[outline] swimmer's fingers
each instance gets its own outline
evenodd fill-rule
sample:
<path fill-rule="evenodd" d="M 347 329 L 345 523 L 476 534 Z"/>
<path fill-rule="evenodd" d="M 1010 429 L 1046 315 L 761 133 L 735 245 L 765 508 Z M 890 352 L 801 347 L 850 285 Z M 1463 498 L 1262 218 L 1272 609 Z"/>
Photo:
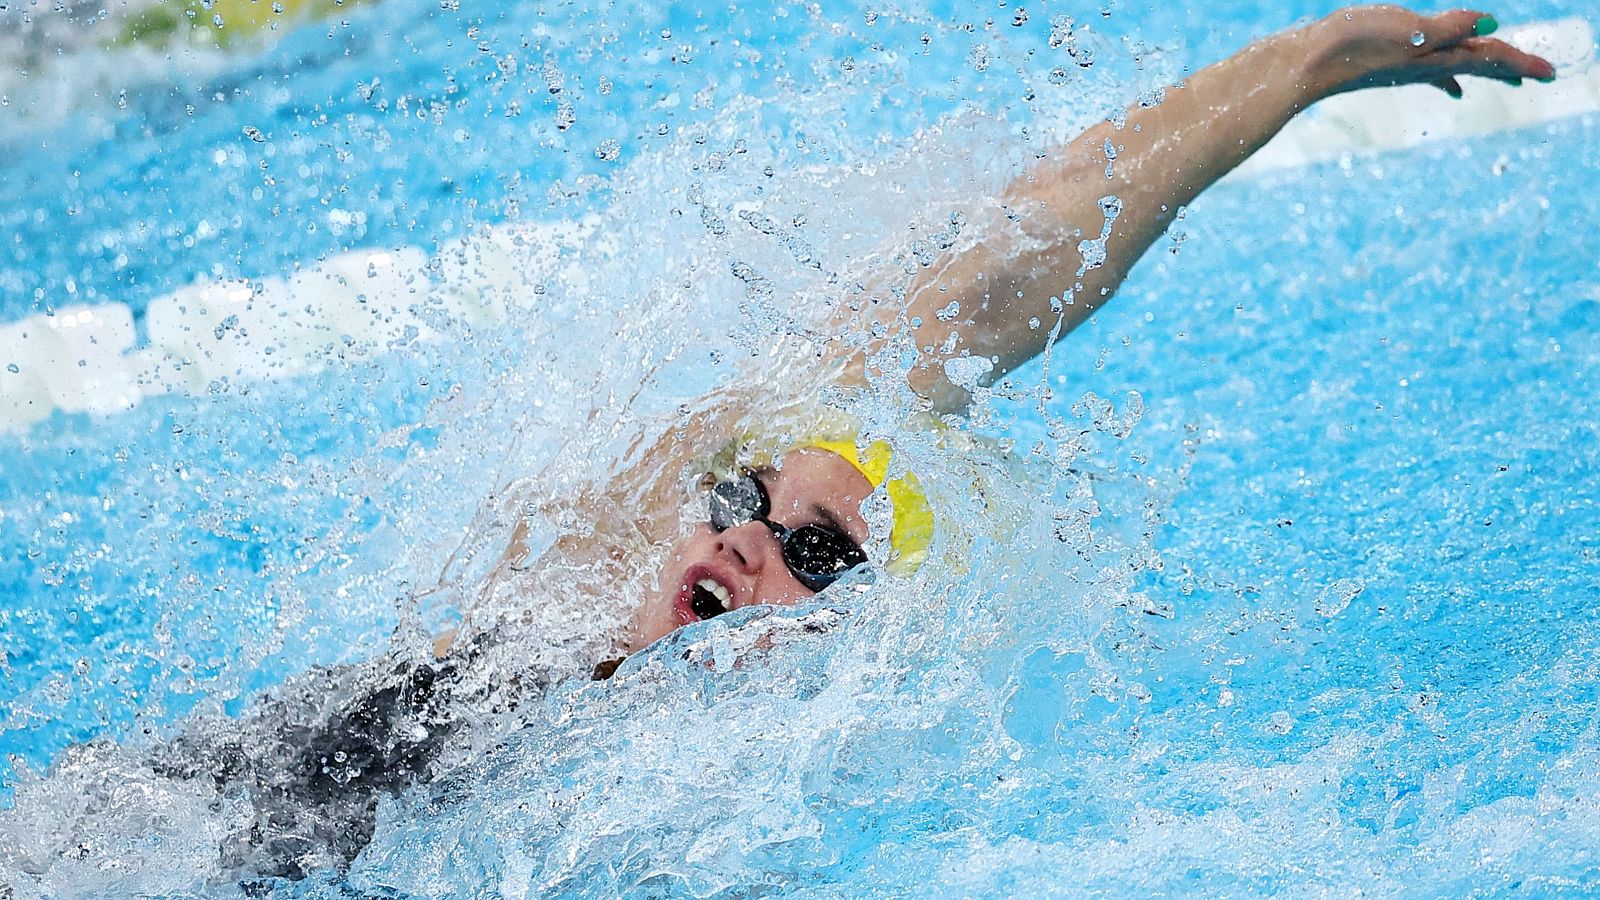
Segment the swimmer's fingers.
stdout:
<path fill-rule="evenodd" d="M 1454 46 L 1440 50 L 1425 58 L 1426 62 L 1445 68 L 1452 77 L 1464 75 L 1490 78 L 1517 84 L 1524 78 L 1549 79 L 1555 76 L 1554 66 L 1545 59 L 1523 52 L 1500 40 L 1482 37 L 1472 37 L 1464 40 Z"/>
<path fill-rule="evenodd" d="M 1460 78 L 1468 76 L 1498 80 L 1511 85 L 1520 85 L 1525 77 L 1548 80 L 1554 77 L 1554 68 L 1548 61 L 1519 51 L 1500 41 L 1480 38 L 1473 38 L 1451 47 L 1381 70 L 1370 72 L 1344 89 L 1393 86 L 1418 83 L 1430 84 L 1457 98 L 1463 96 L 1463 88 Z"/>
<path fill-rule="evenodd" d="M 1321 64 L 1312 82 L 1321 88 L 1322 96 L 1367 88 L 1417 83 L 1432 84 L 1454 96 L 1460 96 L 1460 76 L 1488 77 L 1514 84 L 1527 77 L 1547 79 L 1555 74 L 1549 62 L 1486 36 L 1500 27 L 1493 17 L 1476 10 L 1457 10 L 1433 16 L 1419 15 L 1397 6 L 1354 7 L 1337 13 L 1311 27 L 1315 39 L 1323 42 Z"/>
<path fill-rule="evenodd" d="M 1460 9 L 1425 18 L 1424 23 L 1412 37 L 1410 42 L 1418 49 L 1418 60 L 1448 69 L 1449 77 L 1436 79 L 1432 82 L 1454 96 L 1459 96 L 1459 83 L 1453 76 L 1467 75 L 1490 78 L 1518 85 L 1524 78 L 1547 79 L 1554 76 L 1554 68 L 1548 61 L 1520 50 L 1501 40 L 1488 37 L 1500 28 L 1494 16 L 1480 10 Z"/>
<path fill-rule="evenodd" d="M 1433 86 L 1438 88 L 1453 98 L 1458 99 L 1464 97 L 1464 90 L 1460 82 L 1454 77 L 1446 77 L 1430 82 Z"/>

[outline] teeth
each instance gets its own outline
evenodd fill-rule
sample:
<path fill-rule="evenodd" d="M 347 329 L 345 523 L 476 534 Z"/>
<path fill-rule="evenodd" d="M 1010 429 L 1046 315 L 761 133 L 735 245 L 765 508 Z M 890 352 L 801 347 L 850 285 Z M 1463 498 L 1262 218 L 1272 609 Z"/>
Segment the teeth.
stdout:
<path fill-rule="evenodd" d="M 724 610 L 731 610 L 731 594 L 723 585 L 712 579 L 706 578 L 700 580 L 696 586 L 713 594 L 721 604 Z"/>

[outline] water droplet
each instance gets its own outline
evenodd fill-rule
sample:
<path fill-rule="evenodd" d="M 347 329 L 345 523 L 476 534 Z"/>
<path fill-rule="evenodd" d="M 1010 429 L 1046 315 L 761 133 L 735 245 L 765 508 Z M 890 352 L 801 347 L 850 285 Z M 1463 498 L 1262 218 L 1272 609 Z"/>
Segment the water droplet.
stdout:
<path fill-rule="evenodd" d="M 1360 578 L 1342 578 L 1336 580 L 1323 589 L 1314 602 L 1314 609 L 1320 615 L 1327 618 L 1334 618 L 1348 608 L 1352 601 L 1365 590 L 1365 583 Z"/>
<path fill-rule="evenodd" d="M 1068 16 L 1056 16 L 1051 19 L 1051 30 L 1047 40 L 1050 48 L 1059 48 L 1073 37 L 1073 31 L 1074 21 Z"/>
<path fill-rule="evenodd" d="M 1426 36 L 1421 30 L 1413 33 L 1410 40 L 1411 45 L 1415 47 L 1420 47 L 1424 45 L 1426 41 Z"/>
<path fill-rule="evenodd" d="M 620 144 L 614 139 L 608 139 L 601 142 L 595 149 L 595 156 L 600 159 L 606 161 L 614 161 L 618 159 L 620 155 Z"/>
<path fill-rule="evenodd" d="M 560 94 L 564 87 L 564 74 L 558 67 L 553 59 L 545 61 L 541 69 L 541 74 L 546 83 L 549 94 Z"/>

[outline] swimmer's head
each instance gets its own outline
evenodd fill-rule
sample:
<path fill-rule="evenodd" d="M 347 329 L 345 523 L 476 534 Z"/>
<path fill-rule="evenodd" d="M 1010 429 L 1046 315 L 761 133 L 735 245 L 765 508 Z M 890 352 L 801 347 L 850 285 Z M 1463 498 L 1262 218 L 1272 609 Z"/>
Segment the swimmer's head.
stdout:
<path fill-rule="evenodd" d="M 719 466 L 723 472 L 748 472 L 768 499 L 766 515 L 756 518 L 738 516 L 733 527 L 714 528 L 703 505 L 694 529 L 674 547 L 661 573 L 659 585 L 636 615 L 628 642 L 632 652 L 685 625 L 731 610 L 759 604 L 790 605 L 815 595 L 818 580 L 807 575 L 817 564 L 801 549 L 784 543 L 803 544 L 805 539 L 783 538 L 779 534 L 799 529 L 819 537 L 808 526 L 839 534 L 852 549 L 863 546 L 870 532 L 861 514 L 862 503 L 888 478 L 892 451 L 881 441 L 858 451 L 854 441 L 825 432 L 798 440 L 740 442 L 743 447 L 757 446 L 736 464 L 724 454 Z M 911 571 L 925 558 L 933 529 L 933 517 L 914 475 L 901 475 L 884 485 L 894 511 L 887 568 L 896 574 Z"/>
<path fill-rule="evenodd" d="M 896 574 L 906 574 L 918 568 L 926 557 L 933 534 L 933 515 L 926 496 L 914 473 L 907 472 L 893 479 L 888 479 L 893 453 L 886 441 L 875 441 L 863 450 L 858 448 L 854 439 L 813 438 L 799 444 L 803 448 L 815 448 L 833 453 L 851 464 L 875 489 L 887 481 L 885 490 L 889 497 L 893 515 L 890 536 L 892 555 L 887 564 L 888 570 Z"/>

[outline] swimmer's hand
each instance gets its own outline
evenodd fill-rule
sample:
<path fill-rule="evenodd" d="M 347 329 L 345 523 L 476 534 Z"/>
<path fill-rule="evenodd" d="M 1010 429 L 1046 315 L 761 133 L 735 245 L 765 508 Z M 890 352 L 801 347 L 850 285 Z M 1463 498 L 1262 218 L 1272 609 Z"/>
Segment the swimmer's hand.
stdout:
<path fill-rule="evenodd" d="M 1421 15 L 1396 6 L 1363 6 L 1338 11 L 1305 30 L 1313 45 L 1312 88 L 1315 96 L 1322 97 L 1367 88 L 1421 83 L 1434 85 L 1454 97 L 1463 96 L 1459 76 L 1485 77 L 1516 85 L 1526 78 L 1551 80 L 1556 70 L 1547 60 L 1520 51 L 1505 42 L 1488 36 L 1499 28 L 1493 16 L 1480 11 L 1456 10 L 1436 15 Z"/>

